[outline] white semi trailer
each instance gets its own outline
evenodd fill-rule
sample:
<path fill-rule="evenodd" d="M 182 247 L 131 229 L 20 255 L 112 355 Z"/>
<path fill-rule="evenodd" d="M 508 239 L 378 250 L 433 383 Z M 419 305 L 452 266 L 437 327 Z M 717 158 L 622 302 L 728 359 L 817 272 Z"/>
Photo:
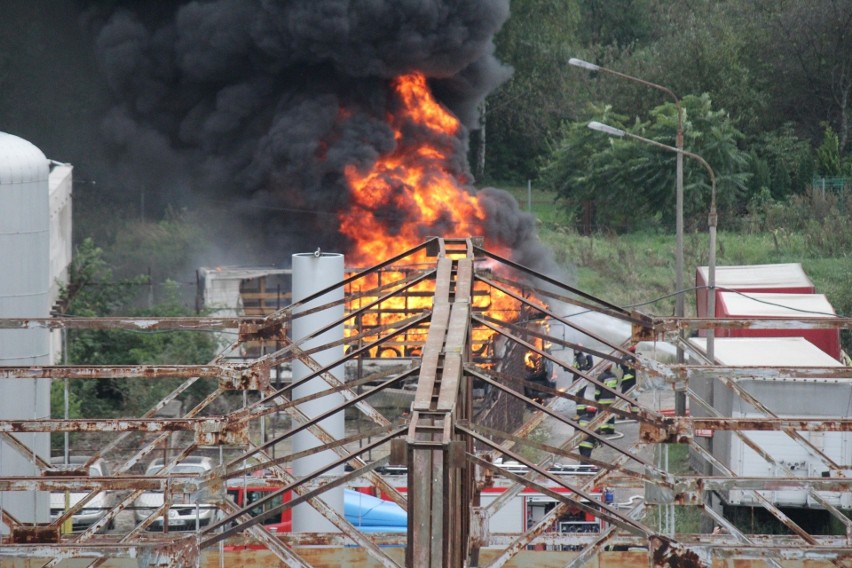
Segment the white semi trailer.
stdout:
<path fill-rule="evenodd" d="M 742 433 L 772 458 L 768 461 L 733 432 L 715 431 L 712 442 L 712 454 L 739 477 L 790 477 L 779 465 L 789 469 L 795 477 L 833 477 L 837 475 L 815 451 L 781 431 L 746 431 Z M 779 417 L 824 418 L 846 418 L 852 410 L 852 384 L 849 380 L 810 378 L 736 379 L 737 385 Z M 731 366 L 835 367 L 843 365 L 802 337 L 768 338 L 716 338 L 715 355 L 720 365 Z M 815 448 L 839 466 L 852 463 L 852 432 L 815 431 L 798 433 Z M 758 419 L 767 417 L 731 389 L 717 383 L 714 393 L 713 406 L 725 417 Z M 775 490 L 760 490 L 761 494 L 778 507 L 821 507 L 806 489 L 782 487 Z M 759 504 L 754 492 L 749 490 L 730 490 L 726 496 L 727 504 L 751 506 Z M 852 493 L 822 491 L 817 494 L 833 506 L 852 508 Z M 703 350 L 707 341 L 703 338 L 692 338 L 691 342 Z M 852 470 L 842 470 L 846 477 L 852 476 Z"/>

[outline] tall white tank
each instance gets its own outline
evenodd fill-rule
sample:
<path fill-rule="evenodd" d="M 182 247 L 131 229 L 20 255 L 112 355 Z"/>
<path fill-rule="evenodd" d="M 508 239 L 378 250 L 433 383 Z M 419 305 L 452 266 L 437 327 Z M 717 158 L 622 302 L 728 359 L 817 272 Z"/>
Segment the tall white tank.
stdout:
<path fill-rule="evenodd" d="M 318 253 L 292 254 L 292 301 L 295 303 L 344 280 L 344 256 L 340 254 Z M 301 339 L 341 319 L 344 315 L 344 306 L 342 302 L 336 306 L 293 320 L 291 334 L 293 340 Z M 336 528 L 309 504 L 301 504 L 294 507 L 292 517 L 292 532 L 334 532 Z M 332 450 L 327 450 L 295 460 L 293 464 L 293 473 L 297 478 L 320 470 L 339 458 Z M 309 417 L 316 417 L 344 403 L 344 397 L 338 393 L 298 405 L 299 409 Z M 320 421 L 319 425 L 334 438 L 341 439 L 345 436 L 344 412 L 340 411 Z M 344 327 L 342 323 L 301 345 L 303 350 L 344 339 Z M 319 376 L 293 389 L 293 399 L 306 397 L 331 387 Z M 324 445 L 314 435 L 306 430 L 293 435 L 292 450 L 298 452 Z M 320 364 L 325 366 L 340 360 L 344 354 L 343 344 L 314 353 L 312 357 Z M 344 291 L 341 287 L 312 301 L 294 312 L 303 312 L 334 301 L 343 301 Z M 340 513 L 344 512 L 342 486 L 325 491 L 321 497 L 326 504 Z M 292 368 L 293 382 L 307 377 L 311 373 L 310 369 L 298 360 L 294 360 Z M 345 381 L 343 365 L 332 368 L 331 373 L 341 382 Z M 343 467 L 339 466 L 329 471 L 326 475 L 343 475 Z"/>
<path fill-rule="evenodd" d="M 48 317 L 50 309 L 49 246 L 49 161 L 36 146 L 16 136 L 0 132 L 0 317 Z M 50 413 L 49 397 L 50 389 L 49 381 L 32 379 L 0 379 L 0 419 L 48 418 Z M 0 330 L 0 366 L 25 366 L 50 364 L 50 332 L 45 329 Z M 49 522 L 49 494 L 45 492 L 1 492 L 0 507 L 22 522 Z M 38 471 L 32 462 L 5 443 L 0 442 L 0 476 L 36 475 Z M 49 433 L 19 434 L 18 438 L 35 453 L 45 459 L 49 459 Z M 8 533 L 8 527 L 2 525 L 2 533 Z"/>

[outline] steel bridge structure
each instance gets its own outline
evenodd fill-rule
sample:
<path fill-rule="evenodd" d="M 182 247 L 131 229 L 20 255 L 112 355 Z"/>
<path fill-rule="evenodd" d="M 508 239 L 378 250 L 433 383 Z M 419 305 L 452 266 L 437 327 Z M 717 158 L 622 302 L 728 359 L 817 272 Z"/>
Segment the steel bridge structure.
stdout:
<path fill-rule="evenodd" d="M 852 380 L 850 367 L 737 367 L 718 365 L 683 337 L 699 329 L 852 327 L 851 319 L 803 317 L 791 320 L 656 318 L 608 303 L 490 251 L 476 238 L 432 238 L 415 248 L 345 278 L 333 287 L 345 289 L 347 335 L 343 360 L 321 366 L 302 345 L 324 329 L 296 342 L 287 337 L 291 322 L 306 312 L 297 310 L 329 289 L 263 317 L 89 318 L 0 319 L 0 329 L 88 329 L 114 331 L 236 331 L 236 340 L 214 360 L 204 365 L 79 366 L 0 367 L 0 380 L 181 380 L 180 384 L 141 417 L 0 419 L 0 440 L 31 461 L 38 475 L 0 478 L 0 491 L 87 492 L 87 496 L 48 524 L 29 524 L 0 509 L 7 532 L 0 544 L 2 565 L 57 567 L 73 560 L 91 566 L 217 566 L 238 561 L 251 565 L 424 567 L 471 566 L 741 566 L 849 566 L 852 561 L 852 522 L 823 492 L 849 493 L 852 466 L 824 458 L 830 476 L 804 477 L 776 462 L 776 476 L 741 478 L 711 454 L 701 436 L 729 430 L 770 461 L 771 456 L 748 438 L 749 431 L 786 432 L 790 444 L 808 444 L 801 432 L 852 431 L 850 416 L 812 418 L 776 415 L 737 385 L 741 379 L 795 377 Z M 501 367 L 498 356 L 483 363 L 482 347 L 494 338 L 565 368 L 571 366 L 544 345 L 576 349 L 579 343 L 548 334 L 545 328 L 526 325 L 521 313 L 576 329 L 604 348 L 583 348 L 600 362 L 564 390 L 532 385 Z M 355 482 L 372 485 L 408 512 L 407 534 L 365 533 L 320 498 L 326 490 Z M 101 442 L 89 459 L 104 458 L 116 464 L 109 476 L 91 477 L 86 466 L 64 470 L 22 444 L 18 434 L 33 432 L 95 434 Z M 629 360 L 646 383 L 663 392 L 686 391 L 693 415 L 672 416 L 598 380 L 604 366 Z M 491 534 L 488 520 L 526 487 L 551 496 L 558 504 L 521 534 Z M 785 528 L 783 535 L 751 533 L 711 505 L 709 497 L 732 490 L 751 492 L 762 507 Z M 763 494 L 780 487 L 806 490 L 839 528 L 835 535 L 809 532 Z M 263 471 L 281 486 L 268 499 L 288 493 L 293 497 L 255 517 L 226 497 L 227 482 Z M 205 492 L 220 510 L 214 523 L 188 531 L 151 532 L 146 529 L 172 505 Z M 403 338 L 417 346 L 407 367 L 341 382 L 329 369 L 356 362 Z M 336 532 L 275 534 L 266 529 L 263 519 L 308 502 L 336 528 Z M 713 381 L 765 412 L 761 419 L 724 417 L 696 386 Z M 473 385 L 520 403 L 525 415 L 519 426 L 506 429 L 480 419 L 487 412 Z M 319 416 L 308 417 L 291 394 L 298 383 L 320 377 L 328 386 L 310 400 L 338 393 L 346 400 Z M 596 334 L 555 308 L 559 304 L 607 316 L 632 330 L 622 343 Z M 64 534 L 61 526 L 101 491 L 117 496 L 106 516 L 84 532 Z M 585 427 L 560 409 L 582 400 L 589 383 L 617 400 Z M 552 465 L 579 461 L 578 444 L 589 436 L 601 443 L 594 476 L 576 477 L 553 474 Z M 667 364 L 630 351 L 631 344 L 650 341 L 678 342 L 696 364 Z M 570 506 L 605 521 L 605 530 L 595 534 L 557 533 L 551 527 Z M 370 403 L 379 394 L 404 382 L 414 385 L 410 410 L 399 416 L 386 416 Z M 144 491 L 163 492 L 165 502 L 144 520 L 107 531 Z M 321 419 L 339 412 L 357 413 L 368 427 L 339 440 L 321 428 Z M 672 473 L 658 457 L 673 444 L 688 446 L 701 472 Z M 181 460 L 202 450 L 217 458 L 218 466 L 203 476 L 170 473 Z M 295 478 L 289 465 L 304 454 L 332 450 L 338 458 L 309 475 Z M 406 293 L 428 288 L 423 304 L 377 321 L 368 318 Z M 615 443 L 596 430 L 613 415 L 638 424 L 636 436 Z M 601 487 L 631 489 L 641 496 L 626 507 L 599 500 L 592 492 Z M 273 343 L 276 348 L 253 359 L 233 361 L 224 354 L 248 342 Z M 307 429 L 325 445 L 300 453 L 282 452 L 291 436 Z M 719 532 L 683 531 L 670 512 L 689 510 Z M 308 377 L 284 385 L 275 371 L 297 359 L 311 370 Z M 407 491 L 401 491 L 378 471 L 389 464 L 407 467 Z M 479 494 L 497 475 L 509 479 L 509 488 L 486 506 Z M 141 466 L 168 446 L 164 470 L 153 476 L 138 473 Z M 531 434 L 547 422 L 571 434 L 544 442 Z M 175 416 L 162 416 L 163 409 L 193 392 L 192 404 Z M 288 416 L 288 429 L 270 435 L 265 422 L 277 416 Z M 515 307 L 513 317 L 489 307 L 496 294 Z M 495 462 L 498 457 L 524 465 L 525 473 L 508 472 Z M 235 541 L 259 546 L 235 552 L 227 547 Z M 344 475 L 326 474 L 346 464 Z M 368 330 L 353 322 L 373 321 Z M 394 272 L 400 265 L 419 267 Z M 530 387 L 542 396 L 528 397 Z"/>

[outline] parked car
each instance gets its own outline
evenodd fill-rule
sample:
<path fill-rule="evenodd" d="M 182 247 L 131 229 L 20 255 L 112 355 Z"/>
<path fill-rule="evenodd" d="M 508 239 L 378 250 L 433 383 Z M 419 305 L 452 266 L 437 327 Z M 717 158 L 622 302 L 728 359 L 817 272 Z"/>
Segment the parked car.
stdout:
<path fill-rule="evenodd" d="M 169 530 L 193 530 L 208 525 L 216 516 L 218 508 L 212 501 L 208 500 L 205 491 L 185 498 L 174 496 L 167 513 Z M 164 502 L 164 494 L 160 492 L 145 492 L 134 501 L 134 515 L 137 523 L 141 522 L 155 512 Z M 214 466 L 213 460 L 207 457 L 199 456 L 190 456 L 180 462 L 171 469 L 170 474 L 193 474 L 197 476 L 201 476 L 212 470 Z M 155 476 L 163 469 L 164 463 L 163 459 L 156 459 L 147 466 L 145 476 Z M 160 516 L 147 529 L 152 530 L 164 530 L 164 518 Z"/>
<path fill-rule="evenodd" d="M 72 516 L 72 530 L 79 531 L 87 529 L 106 515 L 113 505 L 113 494 L 108 491 L 101 491 L 83 506 L 80 511 Z M 60 517 L 67 507 L 71 507 L 88 495 L 89 491 L 76 491 L 68 493 L 68 499 L 66 504 L 66 494 L 62 492 L 51 492 L 50 497 L 50 506 L 51 520 L 53 521 Z M 67 467 L 64 456 L 52 457 L 50 463 L 60 469 L 78 469 L 83 465 L 88 462 L 91 456 L 76 455 L 69 457 Z M 109 475 L 106 463 L 98 457 L 88 468 L 88 475 L 92 477 L 101 477 Z M 113 522 L 106 528 L 112 528 Z"/>

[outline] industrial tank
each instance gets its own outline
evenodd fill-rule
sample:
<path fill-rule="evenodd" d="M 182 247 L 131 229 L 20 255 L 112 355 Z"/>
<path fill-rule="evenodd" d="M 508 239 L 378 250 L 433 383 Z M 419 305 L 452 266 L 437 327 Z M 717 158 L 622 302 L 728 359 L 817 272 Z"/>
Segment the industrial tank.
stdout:
<path fill-rule="evenodd" d="M 0 317 L 49 317 L 49 161 L 36 146 L 16 136 L 0 132 L 0 268 Z M 0 380 L 0 419 L 25 419 L 49 417 L 49 382 L 45 380 L 8 378 Z M 49 364 L 50 337 L 48 329 L 0 330 L 0 366 L 25 366 Z M 47 522 L 49 518 L 49 495 L 44 492 L 3 492 L 1 496 L 3 509 L 21 522 Z M 32 462 L 7 444 L 0 442 L 0 476 L 33 475 L 39 473 Z M 16 435 L 27 447 L 44 459 L 49 459 L 49 433 Z M 2 533 L 8 533 L 8 527 L 3 526 Z"/>

